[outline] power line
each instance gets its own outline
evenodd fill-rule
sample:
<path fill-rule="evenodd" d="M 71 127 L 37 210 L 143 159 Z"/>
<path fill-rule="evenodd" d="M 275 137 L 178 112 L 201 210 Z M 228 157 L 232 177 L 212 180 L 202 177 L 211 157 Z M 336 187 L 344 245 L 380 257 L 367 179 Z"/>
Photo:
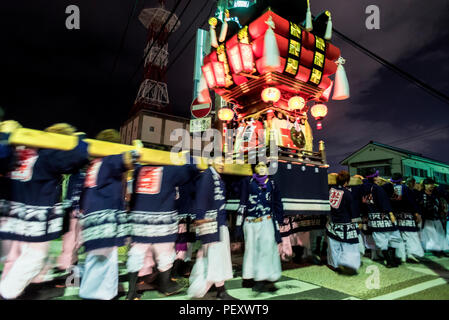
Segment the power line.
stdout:
<path fill-rule="evenodd" d="M 126 36 L 127 32 L 129 28 L 130 23 L 135 14 L 135 13 L 139 0 L 136 0 L 133 7 L 131 14 L 128 18 L 126 26 L 121 38 L 121 39 L 118 52 L 117 53 L 114 60 L 112 69 L 109 77 L 112 82 L 112 77 L 114 73 L 117 66 L 118 62 L 121 52 L 123 49 Z"/>
<path fill-rule="evenodd" d="M 445 130 L 449 129 L 449 125 L 441 128 L 430 130 L 430 131 L 410 138 L 410 137 L 402 139 L 399 140 L 388 144 L 392 144 L 399 145 L 422 140 L 427 138 L 438 134 L 445 131 Z"/>
<path fill-rule="evenodd" d="M 426 83 L 420 80 L 403 70 L 391 63 L 354 41 L 337 30 L 333 27 L 333 31 L 342 39 L 357 49 L 361 51 L 369 56 L 384 66 L 396 73 L 403 78 L 411 82 L 422 89 L 423 89 L 436 98 L 449 105 L 449 97 Z"/>
<path fill-rule="evenodd" d="M 183 39 L 183 38 L 190 29 L 194 23 L 198 18 L 199 16 L 204 10 L 207 6 L 207 4 L 209 1 L 210 0 L 205 0 L 204 4 L 203 5 L 191 22 L 188 27 L 187 27 L 183 33 L 179 38 L 179 39 Z M 178 46 L 181 42 L 182 41 L 178 41 L 174 46 L 172 49 L 174 51 Z"/>
<path fill-rule="evenodd" d="M 172 61 L 167 68 L 166 72 L 167 71 L 168 73 L 168 71 L 172 65 L 174 65 L 178 59 L 191 43 L 193 43 L 193 39 L 195 38 L 196 34 L 197 33 L 193 33 L 192 37 L 189 39 L 185 45 L 178 54 Z M 207 22 L 209 17 L 213 10 L 214 6 L 214 4 L 213 4 L 207 16 L 205 21 L 200 25 L 200 28 L 204 26 Z"/>
<path fill-rule="evenodd" d="M 156 37 L 153 41 L 147 52 L 143 58 L 140 62 L 136 69 L 128 81 L 128 85 L 130 83 L 140 69 L 140 68 L 143 64 L 151 50 L 151 49 L 156 42 L 162 34 L 165 28 L 165 27 L 172 17 L 180 4 L 182 0 L 177 0 L 177 1 L 171 11 L 170 14 L 161 27 Z"/>

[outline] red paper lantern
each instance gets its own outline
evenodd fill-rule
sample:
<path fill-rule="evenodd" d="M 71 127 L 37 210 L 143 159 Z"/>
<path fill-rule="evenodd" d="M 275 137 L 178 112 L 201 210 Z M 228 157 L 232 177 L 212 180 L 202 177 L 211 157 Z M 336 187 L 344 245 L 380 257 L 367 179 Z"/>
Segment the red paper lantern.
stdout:
<path fill-rule="evenodd" d="M 240 43 L 228 49 L 228 53 L 230 65 L 233 71 L 233 73 L 238 74 L 242 72 L 251 73 L 254 67 L 254 59 L 251 45 L 249 44 Z"/>
<path fill-rule="evenodd" d="M 216 82 L 217 87 L 225 87 L 226 83 L 226 77 L 224 65 L 222 62 L 213 62 L 212 64 Z"/>
<path fill-rule="evenodd" d="M 216 87 L 216 82 L 214 73 L 212 65 L 212 63 L 208 63 L 201 67 L 206 80 L 208 87 L 211 88 L 211 89 Z"/>
<path fill-rule="evenodd" d="M 212 89 L 218 87 L 225 87 L 226 83 L 226 77 L 224 65 L 222 62 L 215 61 L 205 64 L 202 68 L 202 69 L 204 76 L 205 76 L 208 87 Z"/>

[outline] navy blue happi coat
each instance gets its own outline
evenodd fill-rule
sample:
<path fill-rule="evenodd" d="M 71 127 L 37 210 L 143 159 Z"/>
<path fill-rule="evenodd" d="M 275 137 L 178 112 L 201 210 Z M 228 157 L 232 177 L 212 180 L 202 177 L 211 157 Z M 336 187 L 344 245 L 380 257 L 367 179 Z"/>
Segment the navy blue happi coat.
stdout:
<path fill-rule="evenodd" d="M 61 194 L 61 188 L 62 174 L 74 173 L 87 163 L 88 159 L 87 144 L 81 140 L 74 149 L 69 151 L 64 151 L 48 149 L 37 149 L 21 147 L 17 147 L 15 151 L 16 163 L 15 168 L 5 176 L 9 191 L 5 193 L 6 206 L 1 214 L 0 237 L 4 239 L 31 242 L 43 242 L 56 239 L 61 235 L 63 220 L 63 214 Z"/>
<path fill-rule="evenodd" d="M 351 193 L 347 188 L 340 186 L 332 186 L 329 191 L 329 197 L 331 209 L 330 221 L 326 224 L 326 232 L 328 236 L 338 241 L 348 243 L 358 243 L 358 236 L 359 232 L 358 225 L 358 221 L 360 221 L 360 214 L 354 210 L 353 201 L 353 197 Z"/>
<path fill-rule="evenodd" d="M 387 183 L 382 186 L 390 198 L 390 201 L 393 212 L 398 222 L 398 227 L 400 231 L 407 232 L 416 232 L 420 230 L 415 220 L 414 213 L 418 213 L 419 209 L 414 194 L 406 185 L 402 184 L 394 184 Z"/>
<path fill-rule="evenodd" d="M 197 229 L 197 235 L 203 244 L 220 241 L 219 232 L 219 228 L 224 225 L 227 225 L 227 216 L 225 208 L 226 202 L 226 191 L 225 184 L 220 175 L 216 172 L 214 168 L 210 167 L 201 174 L 196 184 L 196 196 L 194 202 L 194 209 L 196 220 L 209 220 L 211 221 L 199 225 Z"/>
<path fill-rule="evenodd" d="M 125 164 L 122 153 L 92 160 L 87 171 L 84 187 L 80 202 L 81 216 L 80 222 L 82 227 L 82 237 L 86 251 L 97 249 L 124 245 L 126 239 L 130 234 L 128 219 L 125 210 L 123 187 L 123 179 L 124 173 L 128 170 Z"/>
<path fill-rule="evenodd" d="M 142 166 L 135 169 L 134 190 L 130 204 L 131 210 L 130 219 L 133 241 L 141 243 L 154 243 L 175 242 L 178 234 L 178 204 L 177 200 L 179 188 L 193 179 L 199 173 L 195 165 L 186 165 L 182 166 Z"/>
<path fill-rule="evenodd" d="M 244 216 L 241 218 L 250 217 L 258 218 L 266 215 L 270 215 L 272 219 L 274 230 L 275 228 L 275 238 L 277 243 L 281 243 L 282 241 L 279 229 L 279 225 L 283 222 L 284 216 L 283 204 L 282 204 L 280 191 L 276 184 L 272 179 L 268 179 L 265 188 L 260 187 L 252 177 L 249 177 L 242 180 L 240 207 L 238 212 Z"/>
<path fill-rule="evenodd" d="M 368 217 L 368 230 L 374 232 L 385 232 L 394 231 L 398 229 L 396 225 L 392 223 L 389 214 L 392 210 L 389 197 L 383 188 L 365 179 L 361 187 L 358 201 L 363 203 L 359 206 L 365 205 Z"/>

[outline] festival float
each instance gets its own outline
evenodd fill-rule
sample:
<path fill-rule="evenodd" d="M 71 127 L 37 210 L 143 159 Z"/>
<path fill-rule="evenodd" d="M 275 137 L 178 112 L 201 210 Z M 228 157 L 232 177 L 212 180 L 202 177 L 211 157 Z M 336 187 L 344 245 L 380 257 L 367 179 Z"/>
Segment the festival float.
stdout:
<path fill-rule="evenodd" d="M 220 121 L 216 127 L 222 130 L 224 137 L 233 128 L 231 139 L 224 139 L 223 152 L 235 159 L 243 154 L 246 163 L 251 152 L 256 153 L 274 143 L 278 151 L 275 156 L 277 165 L 274 179 L 280 186 L 285 213 L 288 217 L 289 228 L 285 229 L 284 236 L 299 231 L 306 231 L 323 225 L 323 219 L 330 211 L 329 205 L 327 164 L 323 140 L 313 146 L 313 129 L 309 122 L 311 115 L 315 124 L 315 130 L 323 130 L 323 121 L 328 111 L 327 104 L 332 100 L 343 100 L 349 98 L 349 88 L 344 67 L 345 60 L 341 55 L 340 49 L 332 43 L 332 21 L 330 12 L 326 11 L 312 18 L 309 1 L 258 1 L 255 5 L 245 8 L 230 8 L 219 2 L 216 16 L 209 19 L 211 50 L 203 59 L 202 76 L 196 97 L 200 103 L 211 103 L 211 91 L 223 99 L 227 104 L 216 111 Z M 229 198 L 227 209 L 236 210 L 239 200 Z"/>

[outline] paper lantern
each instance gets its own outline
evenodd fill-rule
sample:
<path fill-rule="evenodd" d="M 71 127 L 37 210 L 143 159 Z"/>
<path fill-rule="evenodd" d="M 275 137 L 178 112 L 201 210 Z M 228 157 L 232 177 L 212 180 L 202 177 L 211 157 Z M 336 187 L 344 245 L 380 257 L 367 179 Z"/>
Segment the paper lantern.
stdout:
<path fill-rule="evenodd" d="M 210 88 L 212 88 L 216 87 L 216 83 L 212 65 L 212 63 L 206 63 L 202 68 L 202 70 L 208 86 Z"/>
<path fill-rule="evenodd" d="M 267 103 L 270 102 L 276 103 L 280 99 L 281 95 L 280 90 L 274 87 L 268 87 L 263 90 L 261 96 L 263 101 Z"/>
<path fill-rule="evenodd" d="M 317 130 L 321 130 L 322 129 L 322 125 L 321 120 L 327 115 L 328 109 L 327 111 L 327 106 L 323 104 L 315 104 L 311 109 L 311 113 L 313 117 L 317 120 Z"/>
<path fill-rule="evenodd" d="M 297 110 L 297 109 L 301 110 L 303 109 L 305 105 L 305 99 L 299 96 L 293 96 L 293 97 L 289 99 L 288 104 L 289 109 L 292 110 Z"/>
<path fill-rule="evenodd" d="M 229 49 L 228 48 L 228 53 L 230 65 L 233 71 L 233 73 L 238 74 L 242 72 L 251 73 L 254 67 L 254 59 L 251 45 L 242 43 L 240 43 Z"/>
<path fill-rule="evenodd" d="M 224 65 L 222 62 L 213 62 L 212 64 L 216 82 L 217 87 L 225 87 L 226 83 L 226 77 Z"/>
<path fill-rule="evenodd" d="M 222 62 L 214 61 L 204 65 L 202 68 L 203 73 L 205 77 L 208 87 L 212 89 L 216 87 L 225 87 L 226 83 L 226 77 L 224 65 Z"/>
<path fill-rule="evenodd" d="M 234 111 L 231 109 L 226 107 L 222 107 L 218 112 L 218 118 L 222 121 L 229 121 L 233 119 L 234 117 Z"/>
<path fill-rule="evenodd" d="M 320 118 L 322 119 L 323 118 L 327 115 L 328 109 L 327 111 L 327 106 L 323 104 L 315 104 L 311 109 L 311 113 L 312 115 L 315 119 Z"/>

